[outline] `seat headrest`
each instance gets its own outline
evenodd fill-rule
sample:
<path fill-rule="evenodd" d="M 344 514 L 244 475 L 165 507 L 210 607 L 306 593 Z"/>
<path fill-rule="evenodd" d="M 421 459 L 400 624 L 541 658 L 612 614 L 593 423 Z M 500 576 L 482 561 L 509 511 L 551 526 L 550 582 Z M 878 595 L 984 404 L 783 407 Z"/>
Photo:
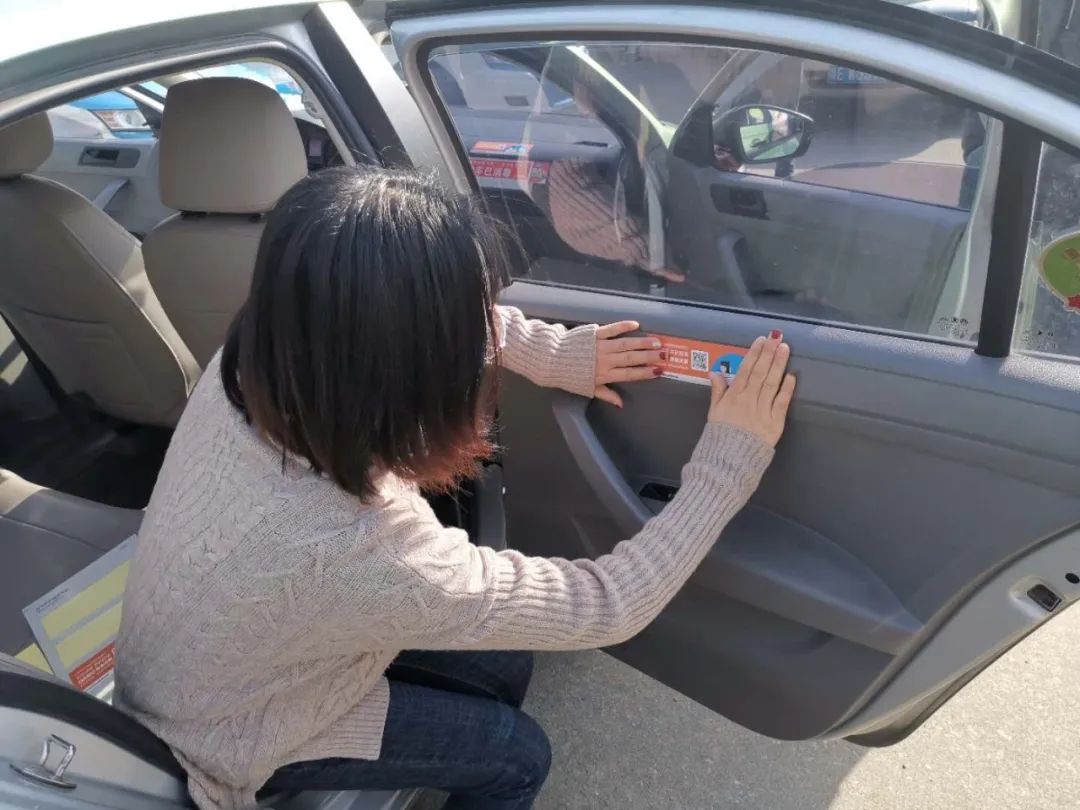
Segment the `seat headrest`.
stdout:
<path fill-rule="evenodd" d="M 36 170 L 49 156 L 53 148 L 53 133 L 47 114 L 41 112 L 0 128 L 0 179 L 16 177 Z"/>
<path fill-rule="evenodd" d="M 159 152 L 160 199 L 168 206 L 181 211 L 246 214 L 268 212 L 284 192 L 307 174 L 306 154 L 295 122 L 285 103 L 273 89 L 253 80 L 233 77 L 208 77 L 183 82 L 169 88 L 163 116 Z"/>

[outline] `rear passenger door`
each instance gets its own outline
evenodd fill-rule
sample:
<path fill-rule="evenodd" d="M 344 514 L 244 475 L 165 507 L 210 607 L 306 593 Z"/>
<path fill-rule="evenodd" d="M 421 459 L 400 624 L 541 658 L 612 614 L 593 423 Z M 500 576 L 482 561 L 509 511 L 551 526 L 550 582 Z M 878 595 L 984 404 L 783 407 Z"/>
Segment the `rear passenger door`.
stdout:
<path fill-rule="evenodd" d="M 401 4 L 391 30 L 409 86 L 463 189 L 478 189 L 526 247 L 527 256 L 503 299 L 537 317 L 573 324 L 634 319 L 686 361 L 667 378 L 626 388 L 623 411 L 507 378 L 501 407 L 510 544 L 529 553 L 595 557 L 633 533 L 670 498 L 702 425 L 708 396 L 702 378 L 710 366 L 732 369 L 753 337 L 778 327 L 791 344 L 800 385 L 789 428 L 761 488 L 658 621 L 612 653 L 751 729 L 787 740 L 842 735 L 882 744 L 905 734 L 997 655 L 1080 596 L 1080 240 L 1076 208 L 1080 107 L 1078 71 L 987 31 L 885 3 L 745 6 L 711 4 L 504 4 L 495 10 L 459 3 Z M 814 133 L 806 149 L 781 162 L 731 161 L 712 125 L 747 106 L 808 116 Z M 466 91 L 475 62 L 512 64 L 533 77 L 514 103 L 482 111 Z M 746 122 L 781 120 L 754 112 Z"/>
<path fill-rule="evenodd" d="M 109 90 L 50 109 L 48 115 L 53 132 L 53 151 L 35 174 L 58 182 L 80 193 L 136 236 L 140 237 L 174 212 L 162 204 L 158 190 L 157 128 L 160 124 L 160 108 L 156 110 L 138 102 L 120 90 Z"/>

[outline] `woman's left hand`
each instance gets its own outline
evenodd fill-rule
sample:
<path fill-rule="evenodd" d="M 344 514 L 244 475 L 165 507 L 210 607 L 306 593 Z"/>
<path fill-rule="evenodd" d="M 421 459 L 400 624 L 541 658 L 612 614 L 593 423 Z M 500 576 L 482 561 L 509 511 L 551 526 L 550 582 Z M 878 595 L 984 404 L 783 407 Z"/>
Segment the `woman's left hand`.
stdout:
<path fill-rule="evenodd" d="M 594 397 L 619 407 L 623 407 L 622 398 L 608 383 L 654 379 L 663 372 L 659 365 L 666 358 L 661 350 L 661 343 L 657 338 L 639 337 L 619 337 L 625 334 L 639 329 L 639 323 L 632 321 L 623 321 L 598 327 Z"/>

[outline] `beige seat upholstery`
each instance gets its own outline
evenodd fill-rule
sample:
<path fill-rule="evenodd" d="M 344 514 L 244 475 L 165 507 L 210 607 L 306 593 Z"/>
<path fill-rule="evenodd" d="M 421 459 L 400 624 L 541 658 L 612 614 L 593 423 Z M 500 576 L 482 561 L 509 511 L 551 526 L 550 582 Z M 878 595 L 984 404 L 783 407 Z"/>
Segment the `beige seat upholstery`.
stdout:
<path fill-rule="evenodd" d="M 53 133 L 46 114 L 41 112 L 0 129 L 0 309 L 69 394 L 83 394 L 108 415 L 138 423 L 169 426 L 175 424 L 200 371 L 159 303 L 145 273 L 139 242 L 83 196 L 53 181 L 28 176 L 50 155 Z"/>
<path fill-rule="evenodd" d="M 150 280 L 167 314 L 202 367 L 223 343 L 230 321 L 247 297 L 263 227 L 262 218 L 288 188 L 306 175 L 308 165 L 299 132 L 289 110 L 274 90 L 252 80 L 229 77 L 193 79 L 170 87 L 164 112 L 160 144 L 160 192 L 164 204 L 180 212 L 161 223 L 144 239 L 143 250 Z"/>
<path fill-rule="evenodd" d="M 37 486 L 6 470 L 0 469 L 0 558 L 5 562 L 0 571 L 0 652 L 15 654 L 32 641 L 32 635 L 21 615 L 21 609 L 71 576 L 136 532 L 142 520 L 142 511 L 109 506 Z"/>

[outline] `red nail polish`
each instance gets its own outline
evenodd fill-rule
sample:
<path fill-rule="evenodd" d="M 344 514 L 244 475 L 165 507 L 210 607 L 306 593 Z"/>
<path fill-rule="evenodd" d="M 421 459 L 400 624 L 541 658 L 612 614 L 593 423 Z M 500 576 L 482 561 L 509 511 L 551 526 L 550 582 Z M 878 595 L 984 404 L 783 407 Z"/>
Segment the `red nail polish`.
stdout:
<path fill-rule="evenodd" d="M 783 339 L 783 334 L 780 330 L 774 329 L 770 331 L 769 337 L 770 339 L 779 340 Z"/>
<path fill-rule="evenodd" d="M 654 377 L 658 377 L 662 375 L 664 370 L 659 367 L 653 367 L 652 372 L 653 370 L 653 375 Z"/>
<path fill-rule="evenodd" d="M 666 361 L 667 359 L 667 352 L 662 350 L 659 354 L 659 358 L 662 360 Z"/>

